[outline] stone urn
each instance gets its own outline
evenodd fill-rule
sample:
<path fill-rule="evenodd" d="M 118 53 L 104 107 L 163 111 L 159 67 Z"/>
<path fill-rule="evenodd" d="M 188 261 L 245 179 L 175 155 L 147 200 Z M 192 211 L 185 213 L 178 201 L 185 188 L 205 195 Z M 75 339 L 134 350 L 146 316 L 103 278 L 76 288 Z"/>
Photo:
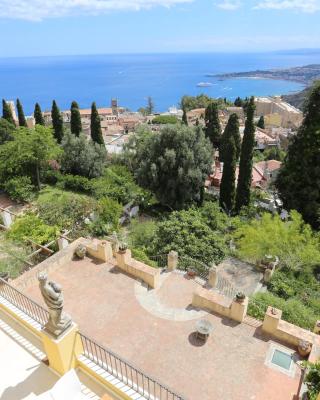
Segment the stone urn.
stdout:
<path fill-rule="evenodd" d="M 305 357 L 309 355 L 311 351 L 312 348 L 312 344 L 309 342 L 305 340 L 299 340 L 298 347 L 298 352 L 300 356 Z"/>
<path fill-rule="evenodd" d="M 238 303 L 243 303 L 246 297 L 245 293 L 241 292 L 239 292 L 237 293 L 235 298 Z"/>
<path fill-rule="evenodd" d="M 79 244 L 76 248 L 74 253 L 78 259 L 84 259 L 84 258 L 86 254 L 86 248 L 83 244 Z"/>

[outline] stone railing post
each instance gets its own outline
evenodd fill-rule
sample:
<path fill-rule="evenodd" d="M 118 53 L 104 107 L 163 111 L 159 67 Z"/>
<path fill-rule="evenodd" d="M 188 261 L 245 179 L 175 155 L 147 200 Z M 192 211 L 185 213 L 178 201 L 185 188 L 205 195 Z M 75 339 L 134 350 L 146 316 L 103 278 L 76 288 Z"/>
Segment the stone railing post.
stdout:
<path fill-rule="evenodd" d="M 168 254 L 167 265 L 168 263 L 168 269 L 169 271 L 173 271 L 173 270 L 177 269 L 178 265 L 178 252 L 174 251 L 170 251 Z"/>
<path fill-rule="evenodd" d="M 274 334 L 278 328 L 278 326 L 282 316 L 282 310 L 280 310 L 270 306 L 268 306 L 268 308 L 265 314 L 264 321 L 263 320 L 262 330 L 270 334 Z"/>
<path fill-rule="evenodd" d="M 209 275 L 208 280 L 209 285 L 213 288 L 216 287 L 218 277 L 217 272 L 217 267 L 214 265 L 213 264 L 209 271 Z"/>
<path fill-rule="evenodd" d="M 123 251 L 121 250 L 119 250 L 116 254 L 116 256 L 117 266 L 121 269 L 125 271 L 127 271 L 127 265 L 130 264 L 132 258 L 131 254 L 131 250 L 127 249 Z"/>
<path fill-rule="evenodd" d="M 12 216 L 8 211 L 2 211 L 1 215 L 2 215 L 3 222 L 5 227 L 8 228 L 10 227 L 13 221 Z"/>
<path fill-rule="evenodd" d="M 61 237 L 56 241 L 58 242 L 58 246 L 59 250 L 62 250 L 68 247 L 69 243 L 67 239 L 63 237 Z"/>
<path fill-rule="evenodd" d="M 320 320 L 317 320 L 315 324 L 313 332 L 318 335 L 320 335 Z"/>
<path fill-rule="evenodd" d="M 230 311 L 230 317 L 231 319 L 241 323 L 244 319 L 246 317 L 248 305 L 249 300 L 247 296 L 243 299 L 244 300 L 239 301 L 235 298 L 231 304 Z"/>

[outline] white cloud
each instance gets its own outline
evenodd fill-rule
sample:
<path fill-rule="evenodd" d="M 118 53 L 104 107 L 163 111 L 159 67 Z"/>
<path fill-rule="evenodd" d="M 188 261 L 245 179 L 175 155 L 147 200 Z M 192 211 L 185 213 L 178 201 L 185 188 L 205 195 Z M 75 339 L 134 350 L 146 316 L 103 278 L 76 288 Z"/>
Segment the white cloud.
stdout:
<path fill-rule="evenodd" d="M 223 0 L 225 1 L 216 4 L 218 8 L 228 11 L 232 11 L 236 10 L 241 7 L 241 2 L 236 0 Z"/>
<path fill-rule="evenodd" d="M 72 15 L 87 14 L 95 15 L 110 11 L 132 10 L 137 11 L 142 9 L 146 9 L 158 6 L 168 7 L 179 4 L 191 3 L 194 0 L 0 0 L 0 18 L 8 18 L 30 20 L 39 21 L 48 18 L 68 16 Z"/>
<path fill-rule="evenodd" d="M 287 10 L 293 10 L 300 11 L 308 13 L 313 13 L 320 10 L 320 0 L 262 0 L 253 8 L 258 9 L 264 9 Z"/>

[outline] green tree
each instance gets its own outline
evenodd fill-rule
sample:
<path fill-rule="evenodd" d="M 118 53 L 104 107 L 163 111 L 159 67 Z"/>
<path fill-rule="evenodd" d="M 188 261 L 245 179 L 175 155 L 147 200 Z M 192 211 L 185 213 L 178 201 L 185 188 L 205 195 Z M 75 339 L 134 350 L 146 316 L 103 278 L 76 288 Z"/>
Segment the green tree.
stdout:
<path fill-rule="evenodd" d="M 0 182 L 5 182 L 15 176 L 29 176 L 40 190 L 40 172 L 42 167 L 47 165 L 48 161 L 57 158 L 61 152 L 53 137 L 51 129 L 38 125 L 34 129 L 20 128 L 15 131 L 13 135 L 14 140 L 6 142 L 0 147 Z"/>
<path fill-rule="evenodd" d="M 221 140 L 219 152 L 219 155 L 220 161 L 224 162 L 225 157 L 227 152 L 226 147 L 228 146 L 230 137 L 233 137 L 235 146 L 236 148 L 236 163 L 239 159 L 241 150 L 241 138 L 239 128 L 239 119 L 236 113 L 230 115 L 228 122 L 222 135 Z"/>
<path fill-rule="evenodd" d="M 311 92 L 305 111 L 303 123 L 298 132 L 292 139 L 282 168 L 279 173 L 276 185 L 286 208 L 298 210 L 306 221 L 316 228 L 320 228 L 320 150 L 320 82 L 318 82 Z"/>
<path fill-rule="evenodd" d="M 212 101 L 212 100 L 209 96 L 202 94 L 201 95 L 195 96 L 183 96 L 181 99 L 180 104 L 181 108 L 187 112 L 194 109 L 201 108 L 206 108 Z"/>
<path fill-rule="evenodd" d="M 73 134 L 66 132 L 62 140 L 61 146 L 64 151 L 61 158 L 61 170 L 66 173 L 83 176 L 90 178 L 101 176 L 105 160 L 106 154 L 105 147 L 92 141 L 88 141 L 85 135 L 82 132 L 78 137 Z"/>
<path fill-rule="evenodd" d="M 3 113 L 2 118 L 6 120 L 11 124 L 15 126 L 15 122 L 13 116 L 12 111 L 8 103 L 3 99 L 2 102 L 3 109 Z"/>
<path fill-rule="evenodd" d="M 35 105 L 34 113 L 35 123 L 36 125 L 40 125 L 45 126 L 45 122 L 41 109 L 40 105 L 37 102 Z"/>
<path fill-rule="evenodd" d="M 219 113 L 218 104 L 215 102 L 211 102 L 207 107 L 205 111 L 205 131 L 206 135 L 210 140 L 214 148 L 218 148 L 220 143 L 221 137 L 221 127 L 219 119 Z"/>
<path fill-rule="evenodd" d="M 212 262 L 220 263 L 227 252 L 224 236 L 220 232 L 214 231 L 209 227 L 203 218 L 199 209 L 192 209 L 172 212 L 167 219 L 159 223 L 155 234 L 153 254 L 166 254 L 172 250 L 178 251 L 180 256 L 185 256 L 193 258 L 204 263 L 209 267 Z"/>
<path fill-rule="evenodd" d="M 250 202 L 250 191 L 252 180 L 252 174 L 253 156 L 255 140 L 255 135 L 254 114 L 255 110 L 254 97 L 251 97 L 250 101 L 247 108 L 247 118 L 246 118 L 244 134 L 242 142 L 238 181 L 236 199 L 236 204 L 235 208 L 238 214 L 243 206 L 248 206 Z"/>
<path fill-rule="evenodd" d="M 190 128 L 183 125 L 168 125 L 163 127 L 160 133 L 145 135 L 142 140 L 138 138 L 136 142 L 136 147 L 133 152 L 135 161 L 133 163 L 136 167 L 135 174 L 140 184 L 154 192 L 159 201 L 163 204 L 176 209 L 183 208 L 189 204 L 201 201 L 201 194 L 204 186 L 204 182 L 211 170 L 211 163 L 212 149 L 209 142 L 205 137 L 200 128 Z"/>
<path fill-rule="evenodd" d="M 104 145 L 104 142 L 102 134 L 101 123 L 100 117 L 95 102 L 92 103 L 91 112 L 91 135 L 92 141 L 98 144 L 103 145 Z"/>
<path fill-rule="evenodd" d="M 146 109 L 147 115 L 152 115 L 154 112 L 154 104 L 153 99 L 149 96 L 147 99 L 147 104 Z"/>
<path fill-rule="evenodd" d="M 236 169 L 236 150 L 235 141 L 233 136 L 231 136 L 228 141 L 225 145 L 225 151 L 224 164 L 222 178 L 220 188 L 220 196 L 219 200 L 220 202 L 220 206 L 229 214 L 233 211 L 235 198 L 235 191 Z"/>
<path fill-rule="evenodd" d="M 239 97 L 237 97 L 234 102 L 234 106 L 238 107 L 242 107 L 243 105 L 243 100 Z"/>
<path fill-rule="evenodd" d="M 55 100 L 53 100 L 51 114 L 52 119 L 53 131 L 54 136 L 58 143 L 61 143 L 64 133 L 63 123 L 63 119 Z"/>
<path fill-rule="evenodd" d="M 188 122 L 186 109 L 184 108 L 183 108 L 182 123 L 186 125 L 187 126 L 188 126 Z"/>
<path fill-rule="evenodd" d="M 0 118 L 0 145 L 8 141 L 13 139 L 13 134 L 15 130 L 16 127 L 9 122 L 5 119 L 4 118 Z"/>
<path fill-rule="evenodd" d="M 70 125 L 71 133 L 72 133 L 77 136 L 79 136 L 82 131 L 81 115 L 80 114 L 78 103 L 75 101 L 74 100 L 71 104 L 71 110 Z"/>
<path fill-rule="evenodd" d="M 177 117 L 173 115 L 159 115 L 155 117 L 154 117 L 152 121 L 153 124 L 160 124 L 158 125 L 165 124 L 176 124 L 179 122 Z"/>
<path fill-rule="evenodd" d="M 235 231 L 234 236 L 236 240 L 239 256 L 247 261 L 255 263 L 261 260 L 268 254 L 279 257 L 281 266 L 293 270 L 301 270 L 309 266 L 315 266 L 319 264 L 320 260 L 320 255 L 319 238 L 313 234 L 312 230 L 309 225 L 305 224 L 300 214 L 293 210 L 290 214 L 290 221 L 282 221 L 278 215 L 274 216 L 268 213 L 263 213 L 260 220 L 254 219 L 248 223 L 243 224 Z"/>
<path fill-rule="evenodd" d="M 17 99 L 16 102 L 16 104 L 18 115 L 19 126 L 22 127 L 27 127 L 27 124 L 23 109 L 23 107 L 19 99 Z"/>
<path fill-rule="evenodd" d="M 257 122 L 257 127 L 262 128 L 260 129 L 265 129 L 265 123 L 264 116 L 261 116 L 259 119 L 258 124 Z"/>

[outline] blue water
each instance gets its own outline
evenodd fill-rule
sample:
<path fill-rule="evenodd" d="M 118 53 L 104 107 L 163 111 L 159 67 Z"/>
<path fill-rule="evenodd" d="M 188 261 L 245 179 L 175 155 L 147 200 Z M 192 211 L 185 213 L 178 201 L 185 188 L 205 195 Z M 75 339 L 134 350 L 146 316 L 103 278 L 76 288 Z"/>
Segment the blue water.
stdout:
<path fill-rule="evenodd" d="M 145 105 L 147 96 L 153 97 L 157 111 L 165 111 L 168 107 L 178 104 L 182 95 L 193 95 L 205 93 L 213 97 L 226 97 L 232 100 L 239 96 L 243 97 L 253 95 L 258 96 L 284 94 L 300 90 L 304 85 L 293 82 L 258 79 L 234 79 L 223 81 L 206 77 L 205 74 L 233 72 L 300 66 L 320 62 L 320 51 L 318 52 L 295 52 L 248 54 L 172 54 L 114 55 L 43 57 L 0 59 L 0 98 L 15 99 L 19 97 L 23 103 L 26 114 L 30 114 L 33 110 L 35 102 L 39 102 L 43 110 L 50 109 L 52 99 L 56 99 L 61 109 L 69 108 L 71 101 L 76 100 L 82 108 L 89 107 L 92 101 L 96 101 L 99 106 L 108 106 L 112 97 L 119 99 L 119 104 L 133 110 Z M 210 82 L 215 84 L 207 89 L 195 86 L 200 82 Z"/>

